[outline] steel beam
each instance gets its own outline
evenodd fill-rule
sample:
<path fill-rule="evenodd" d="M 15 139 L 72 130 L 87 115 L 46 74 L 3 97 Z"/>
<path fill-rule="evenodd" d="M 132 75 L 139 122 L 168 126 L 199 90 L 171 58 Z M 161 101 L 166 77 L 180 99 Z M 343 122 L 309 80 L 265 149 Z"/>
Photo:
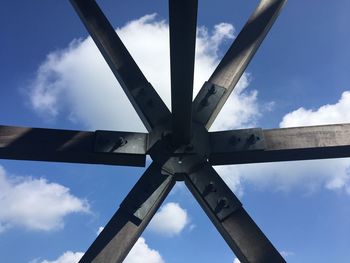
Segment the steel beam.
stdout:
<path fill-rule="evenodd" d="M 136 166 L 145 166 L 145 161 L 147 134 L 126 132 L 114 132 L 119 136 L 128 140 L 129 145 L 115 150 L 113 154 L 105 154 L 110 151 L 108 147 L 96 152 L 95 145 L 98 141 L 95 132 L 91 132 L 68 130 L 34 128 L 30 128 L 10 126 L 0 126 L 0 159 L 30 160 L 37 161 L 80 163 L 101 164 Z M 118 141 L 106 141 L 115 145 Z"/>
<path fill-rule="evenodd" d="M 155 164 L 151 164 L 144 174 L 137 183 L 125 199 L 118 210 L 106 226 L 78 263 L 121 263 L 127 255 L 130 250 L 142 233 L 174 185 L 174 181 L 172 177 L 162 172 Z"/>
<path fill-rule="evenodd" d="M 317 159 L 336 158 L 350 157 L 350 124 L 337 124 L 335 125 L 330 125 L 303 127 L 274 129 L 262 130 L 259 140 L 255 140 L 252 147 L 248 149 L 242 148 L 237 149 L 235 142 L 239 138 L 239 134 L 247 134 L 250 130 L 214 132 L 209 133 L 211 149 L 211 153 L 209 157 L 211 165 L 221 165 L 247 163 L 254 163 L 282 161 L 305 160 Z M 254 144 L 264 145 L 261 147 L 254 147 Z"/>
<path fill-rule="evenodd" d="M 170 41 L 171 80 L 171 90 L 172 112 L 173 129 L 175 142 L 180 143 L 189 143 L 191 136 L 192 112 L 192 104 L 193 82 L 194 70 L 195 52 L 196 32 L 197 16 L 198 0 L 169 0 L 169 19 Z"/>
<path fill-rule="evenodd" d="M 207 83 L 202 88 L 194 101 L 193 107 L 194 111 L 194 120 L 205 125 L 209 129 L 218 114 L 236 85 L 268 32 L 272 26 L 279 14 L 286 1 L 287 0 L 262 0 L 257 8 L 253 13 L 244 27 L 217 67 Z"/>
<path fill-rule="evenodd" d="M 189 174 L 185 176 L 185 182 L 187 186 L 230 247 L 238 258 L 243 263 L 282 263 L 286 261 L 283 258 L 247 213 L 238 199 L 223 181 L 213 168 L 209 164 L 205 164 L 202 168 L 193 173 Z"/>
<path fill-rule="evenodd" d="M 170 118 L 170 112 L 155 90 L 145 77 L 113 28 L 95 1 L 96 0 L 69 0 L 72 4 L 97 46 L 131 102 L 146 128 L 150 131 L 158 124 L 164 120 Z"/>

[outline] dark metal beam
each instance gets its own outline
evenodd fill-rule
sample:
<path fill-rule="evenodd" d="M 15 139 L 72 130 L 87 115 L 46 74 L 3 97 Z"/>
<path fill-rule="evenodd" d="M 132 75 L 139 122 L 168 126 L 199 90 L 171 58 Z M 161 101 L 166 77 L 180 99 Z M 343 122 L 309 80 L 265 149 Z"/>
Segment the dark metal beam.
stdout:
<path fill-rule="evenodd" d="M 197 16 L 198 0 L 169 0 L 170 53 L 171 69 L 171 86 L 173 125 L 174 138 L 176 142 L 183 143 L 189 143 L 191 136 L 192 110 L 193 77 L 194 73 L 195 49 Z"/>
<path fill-rule="evenodd" d="M 282 161 L 305 160 L 350 157 L 350 124 L 337 124 L 335 125 L 330 125 L 302 127 L 262 130 L 261 135 L 256 137 L 256 140 L 252 140 L 250 148 L 237 148 L 237 141 L 240 137 L 239 134 L 248 134 L 250 130 L 214 132 L 209 133 L 210 135 L 211 153 L 209 159 L 211 164 L 216 165 L 221 165 L 247 163 L 271 162 Z M 261 145 L 255 148 L 254 144 Z M 242 138 L 241 142 L 245 141 Z"/>
<path fill-rule="evenodd" d="M 195 172 L 185 176 L 185 183 L 223 237 L 238 258 L 243 263 L 283 263 L 285 261 L 279 253 L 247 213 L 238 199 L 212 167 L 208 163 Z"/>
<path fill-rule="evenodd" d="M 0 126 L 0 159 L 30 160 L 37 161 L 65 162 L 74 163 L 107 164 L 113 165 L 144 166 L 145 161 L 147 134 L 124 132 L 115 132 L 118 136 L 126 139 L 131 147 L 127 146 L 112 151 L 108 148 L 98 150 L 95 144 L 98 143 L 95 132 L 34 128 L 30 128 L 10 126 Z M 118 142 L 118 139 L 115 142 L 111 141 L 115 146 Z M 114 154 L 105 154 L 108 152 Z"/>
<path fill-rule="evenodd" d="M 278 16 L 286 0 L 262 0 L 236 39 L 219 64 L 207 83 L 203 87 L 195 99 L 193 106 L 194 121 L 204 124 L 208 130 L 236 85 L 268 32 Z"/>
<path fill-rule="evenodd" d="M 144 230 L 174 185 L 174 181 L 172 177 L 161 172 L 160 168 L 152 163 L 125 199 L 118 210 L 101 233 L 93 243 L 78 263 L 121 263 Z"/>
<path fill-rule="evenodd" d="M 112 71 L 118 80 L 121 86 L 146 127 L 149 131 L 165 119 L 170 118 L 170 113 L 168 109 L 152 86 L 147 80 L 118 36 L 113 28 L 95 1 L 96 0 L 70 0 L 70 1 L 101 52 Z"/>

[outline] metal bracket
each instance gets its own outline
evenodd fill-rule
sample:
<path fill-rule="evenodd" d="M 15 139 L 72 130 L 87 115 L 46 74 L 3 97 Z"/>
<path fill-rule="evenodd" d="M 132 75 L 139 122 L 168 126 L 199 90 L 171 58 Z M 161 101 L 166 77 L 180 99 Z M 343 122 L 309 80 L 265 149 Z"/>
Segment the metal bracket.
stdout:
<path fill-rule="evenodd" d="M 169 181 L 173 180 L 172 176 L 163 174 L 165 173 L 156 176 L 148 175 L 147 178 L 141 177 L 140 179 L 132 190 L 127 196 L 121 204 L 120 207 L 141 221 L 139 222 L 143 221 L 150 211 L 155 202 L 162 196 L 162 194 L 167 188 Z M 152 178 L 149 177 L 152 176 Z"/>
<path fill-rule="evenodd" d="M 241 203 L 226 184 L 217 173 L 212 170 L 213 168 L 207 165 L 192 174 L 188 174 L 185 178 L 185 183 L 190 184 L 190 188 L 199 198 L 199 200 L 204 200 L 206 205 L 211 211 L 217 217 L 219 221 L 222 221 L 237 210 L 243 207 Z"/>
<path fill-rule="evenodd" d="M 198 122 L 202 124 L 206 124 L 208 121 L 212 113 L 219 103 L 221 99 L 224 95 L 226 91 L 226 89 L 217 85 L 213 84 L 209 82 L 205 82 L 202 88 L 196 97 L 193 103 L 193 107 L 194 121 Z"/>
<path fill-rule="evenodd" d="M 213 132 L 210 133 L 210 144 L 212 148 L 211 151 L 216 153 L 235 152 L 244 151 L 263 150 L 266 148 L 265 143 L 263 131 L 261 128 L 256 128 L 252 129 L 247 129 L 227 131 Z"/>
<path fill-rule="evenodd" d="M 118 153 L 135 154 L 140 154 L 144 155 L 146 152 L 147 134 L 145 133 L 121 132 L 109 131 L 95 131 L 95 140 L 94 151 L 96 152 L 118 154 Z"/>

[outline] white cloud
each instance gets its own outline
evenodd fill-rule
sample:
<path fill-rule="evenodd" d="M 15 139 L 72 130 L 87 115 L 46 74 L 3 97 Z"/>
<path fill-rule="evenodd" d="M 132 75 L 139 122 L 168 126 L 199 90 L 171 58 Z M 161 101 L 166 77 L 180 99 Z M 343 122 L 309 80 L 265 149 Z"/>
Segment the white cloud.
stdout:
<path fill-rule="evenodd" d="M 263 190 L 270 190 L 286 192 L 299 189 L 309 194 L 324 188 L 329 190 L 342 192 L 350 194 L 349 190 L 350 184 L 350 159 L 330 159 L 328 160 L 299 161 L 240 165 L 230 166 L 219 166 L 215 168 L 234 192 L 239 196 L 242 196 L 244 192 L 244 187 L 246 184 L 253 185 L 258 189 Z"/>
<path fill-rule="evenodd" d="M 234 263 L 241 263 L 238 258 L 235 258 L 233 262 Z"/>
<path fill-rule="evenodd" d="M 150 248 L 149 247 L 145 241 L 145 239 L 141 237 L 142 238 L 139 238 L 135 245 L 130 252 L 123 262 L 126 263 L 137 263 L 141 262 L 146 263 L 164 263 L 163 259 L 158 251 Z"/>
<path fill-rule="evenodd" d="M 149 247 L 144 238 L 140 237 L 137 241 L 134 246 L 125 259 L 122 263 L 164 263 L 163 259 L 158 251 L 150 248 Z M 29 263 L 78 263 L 84 254 L 83 252 L 75 252 L 67 251 L 57 259 L 52 261 L 46 260 L 41 261 L 38 259 L 32 261 Z"/>
<path fill-rule="evenodd" d="M 149 229 L 154 232 L 170 236 L 178 234 L 184 229 L 189 222 L 189 218 L 186 210 L 185 210 L 177 203 L 170 202 L 162 206 L 159 211 L 155 215 L 151 221 L 149 225 Z"/>
<path fill-rule="evenodd" d="M 82 257 L 84 253 L 80 252 L 75 252 L 67 251 L 61 256 L 57 259 L 52 261 L 48 261 L 48 260 L 41 261 L 41 263 L 78 263 L 79 261 Z"/>
<path fill-rule="evenodd" d="M 139 131 L 145 130 L 128 100 L 92 40 L 89 36 L 85 39 L 74 40 L 67 48 L 50 53 L 37 71 L 36 76 L 28 90 L 30 104 L 34 110 L 49 119 L 54 119 L 58 117 L 62 117 L 83 125 L 89 129 L 109 129 Z M 156 19 L 156 14 L 151 14 L 130 22 L 116 30 L 145 75 L 169 107 L 170 104 L 170 73 L 168 24 L 164 21 Z M 217 24 L 211 32 L 206 27 L 199 27 L 197 37 L 197 44 L 195 68 L 194 91 L 194 96 L 214 70 L 219 60 L 219 46 L 227 40 L 233 41 L 234 35 L 234 27 L 226 23 Z M 249 82 L 249 75 L 244 75 L 225 108 L 224 113 L 220 114 L 220 119 L 215 124 L 216 129 L 244 126 L 256 118 L 257 110 L 257 95 L 256 91 L 245 92 Z"/>
<path fill-rule="evenodd" d="M 315 110 L 310 109 L 300 108 L 285 115 L 281 123 L 280 122 L 280 127 L 292 127 L 303 126 L 320 125 L 327 124 L 346 123 L 350 122 L 350 91 L 345 91 L 341 96 L 338 102 L 334 104 L 329 104 L 322 106 Z"/>
<path fill-rule="evenodd" d="M 89 212 L 89 206 L 86 200 L 79 199 L 71 194 L 69 189 L 56 183 L 51 183 L 42 178 L 36 179 L 29 177 L 18 177 L 8 176 L 4 168 L 0 165 L 0 232 L 15 226 L 20 226 L 29 229 L 47 231 L 64 227 L 64 217 L 72 213 L 84 212 L 83 213 Z"/>

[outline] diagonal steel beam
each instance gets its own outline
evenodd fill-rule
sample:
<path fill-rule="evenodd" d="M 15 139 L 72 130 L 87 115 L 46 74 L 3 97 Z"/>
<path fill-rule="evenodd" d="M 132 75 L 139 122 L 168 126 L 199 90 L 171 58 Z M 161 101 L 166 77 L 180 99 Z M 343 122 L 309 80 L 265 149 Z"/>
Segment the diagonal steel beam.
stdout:
<path fill-rule="evenodd" d="M 171 69 L 171 92 L 173 129 L 175 141 L 179 143 L 189 143 L 191 136 L 192 110 L 193 77 L 194 73 L 195 49 L 197 16 L 198 0 L 169 0 L 170 53 Z"/>
<path fill-rule="evenodd" d="M 96 0 L 70 0 L 70 1 L 104 57 L 110 68 L 116 77 L 148 131 L 151 131 L 157 124 L 170 117 L 170 112 L 155 90 L 145 77 L 113 28 L 95 1 Z"/>
<path fill-rule="evenodd" d="M 262 0 L 257 8 L 253 13 L 244 27 L 230 48 L 225 55 L 208 81 L 204 85 L 193 102 L 194 116 L 194 121 L 205 125 L 208 130 L 236 85 L 262 42 L 278 16 L 286 0 Z"/>
<path fill-rule="evenodd" d="M 350 157 L 350 124 L 337 124 L 335 125 L 329 125 L 289 128 L 274 129 L 262 130 L 258 133 L 254 132 L 255 129 L 215 132 L 209 132 L 211 148 L 211 153 L 209 157 L 211 165 L 221 165 L 247 163 L 254 163 L 284 161 L 336 158 Z"/>
<path fill-rule="evenodd" d="M 202 168 L 185 176 L 185 182 L 187 186 L 207 214 L 211 220 L 235 254 L 242 263 L 285 263 L 284 259 L 259 228 L 245 210 L 240 202 L 216 172 L 209 164 L 205 164 Z"/>
<path fill-rule="evenodd" d="M 11 126 L 0 126 L 0 159 L 30 160 L 37 161 L 63 162 L 76 163 L 105 164 L 115 165 L 144 166 L 145 164 L 147 134 L 126 132 L 114 132 L 116 140 L 112 140 L 104 141 L 99 142 L 95 132 L 34 128 L 30 128 Z M 119 138 L 125 138 L 129 144 L 114 150 L 118 146 Z M 113 148 L 107 147 L 109 143 Z M 114 154 L 105 154 L 108 152 Z"/>
<path fill-rule="evenodd" d="M 121 263 L 144 230 L 157 210 L 160 206 L 174 185 L 174 181 L 172 177 L 162 172 L 155 164 L 151 164 L 144 174 L 124 200 L 119 209 L 112 218 L 101 233 L 83 256 L 79 263 Z"/>

